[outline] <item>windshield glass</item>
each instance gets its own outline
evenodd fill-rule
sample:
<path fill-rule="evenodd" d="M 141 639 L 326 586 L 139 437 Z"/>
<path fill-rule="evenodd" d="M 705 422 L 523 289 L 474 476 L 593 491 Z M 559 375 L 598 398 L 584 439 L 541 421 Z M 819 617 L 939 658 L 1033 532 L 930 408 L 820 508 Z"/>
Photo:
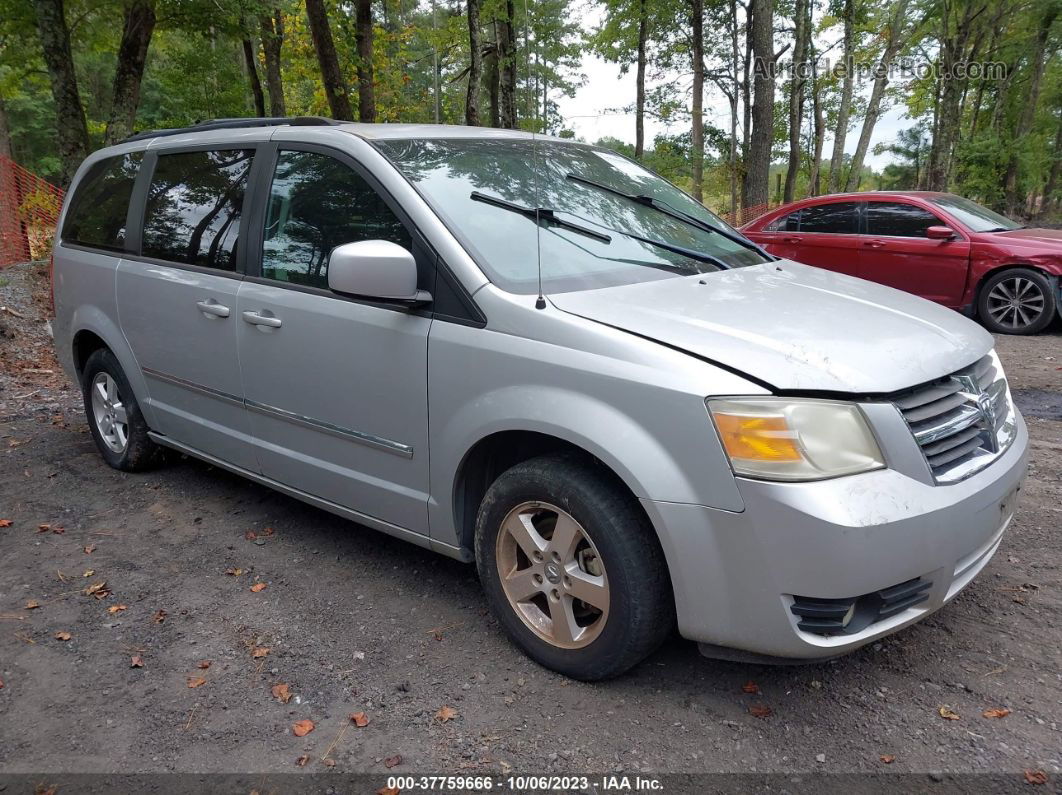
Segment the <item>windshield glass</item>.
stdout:
<path fill-rule="evenodd" d="M 569 174 L 597 182 L 624 193 L 648 196 L 713 227 L 737 234 L 724 222 L 678 188 L 626 158 L 603 148 L 545 140 L 465 139 L 379 140 L 374 143 L 412 183 L 466 247 L 491 281 L 509 292 L 532 294 L 538 290 L 538 245 L 541 249 L 543 292 L 564 292 L 710 272 L 721 269 L 712 257 L 731 268 L 767 262 L 764 256 L 726 238 L 650 207 L 569 178 Z M 507 202 L 524 208 L 550 208 L 561 223 L 542 222 L 540 242 L 534 216 L 503 206 Z M 659 246 L 654 242 L 704 255 L 698 258 Z M 598 233 L 594 236 L 579 231 L 579 227 Z M 501 204 L 482 199 L 501 199 Z"/>
<path fill-rule="evenodd" d="M 968 199 L 957 196 L 949 195 L 931 199 L 932 203 L 941 207 L 954 216 L 973 232 L 1004 231 L 1022 228 L 1020 224 L 1004 216 L 978 204 Z"/>

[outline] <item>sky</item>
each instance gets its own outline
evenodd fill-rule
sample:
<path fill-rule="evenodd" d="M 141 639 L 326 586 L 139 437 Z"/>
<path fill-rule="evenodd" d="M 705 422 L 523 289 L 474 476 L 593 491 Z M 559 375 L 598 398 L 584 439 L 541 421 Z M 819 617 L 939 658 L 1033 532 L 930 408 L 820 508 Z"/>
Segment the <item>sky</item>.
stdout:
<path fill-rule="evenodd" d="M 619 65 L 605 61 L 595 54 L 586 52 L 583 56 L 580 70 L 587 80 L 570 99 L 555 91 L 551 98 L 557 102 L 567 128 L 573 130 L 579 138 L 592 142 L 610 135 L 633 145 L 635 135 L 634 113 L 624 114 L 619 110 L 633 104 L 635 95 L 635 77 L 633 69 L 621 76 Z M 873 155 L 874 144 L 892 141 L 900 130 L 912 126 L 913 122 L 905 117 L 903 106 L 890 108 L 878 119 L 864 163 L 878 171 L 894 158 L 889 154 Z M 718 91 L 707 87 L 705 98 L 705 122 L 729 130 L 729 104 Z M 689 120 L 672 125 L 672 129 L 661 122 L 647 116 L 645 120 L 647 146 L 651 146 L 656 134 L 685 132 Z M 850 128 L 846 137 L 845 151 L 850 154 L 855 151 L 863 119 L 858 117 Z M 829 158 L 834 143 L 828 130 L 823 150 L 825 158 Z M 870 81 L 856 88 L 869 95 Z M 597 25 L 597 19 L 586 19 L 587 28 Z"/>

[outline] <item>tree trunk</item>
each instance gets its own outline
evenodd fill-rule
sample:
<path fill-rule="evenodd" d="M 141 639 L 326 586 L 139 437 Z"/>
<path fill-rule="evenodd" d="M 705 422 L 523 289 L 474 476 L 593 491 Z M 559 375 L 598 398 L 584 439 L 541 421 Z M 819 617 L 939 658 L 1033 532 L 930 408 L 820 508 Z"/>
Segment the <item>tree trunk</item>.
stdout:
<path fill-rule="evenodd" d="M 811 158 L 807 196 L 819 196 L 820 172 L 825 133 L 825 122 L 817 70 L 817 56 L 813 43 L 810 49 L 811 75 L 810 90 L 812 102 L 813 122 L 813 150 Z"/>
<path fill-rule="evenodd" d="M 752 26 L 753 54 L 755 59 L 752 118 L 752 127 L 745 173 L 745 205 L 754 207 L 767 204 L 769 197 L 769 171 L 773 138 L 774 82 L 773 68 L 774 58 L 772 0 L 749 0 L 753 11 Z"/>
<path fill-rule="evenodd" d="M 749 206 L 746 195 L 747 181 L 745 177 L 750 155 L 751 112 L 752 108 L 751 90 L 752 34 L 754 9 L 752 0 L 745 0 L 746 13 L 745 36 L 745 46 L 743 55 L 741 92 L 743 109 L 741 171 L 741 204 L 743 208 Z"/>
<path fill-rule="evenodd" d="M 246 68 L 254 102 L 256 116 L 264 118 L 266 114 L 264 93 L 257 69 L 255 47 L 249 38 L 245 37 L 242 40 L 242 46 Z"/>
<path fill-rule="evenodd" d="M 68 185 L 81 161 L 87 156 L 90 146 L 86 120 L 79 93 L 77 79 L 70 46 L 69 33 L 64 14 L 63 0 L 33 0 L 37 24 L 44 58 L 50 78 L 52 95 L 56 111 L 58 154 L 60 161 L 60 179 L 63 187 Z"/>
<path fill-rule="evenodd" d="M 515 11 L 513 0 L 507 0 L 504 4 L 505 16 L 497 26 L 499 51 L 500 108 L 499 121 L 502 128 L 515 129 L 517 125 L 516 98 L 516 76 Z"/>
<path fill-rule="evenodd" d="M 492 34 L 493 40 L 489 52 L 487 62 L 489 95 L 490 101 L 490 125 L 494 128 L 501 128 L 501 99 L 499 54 L 500 42 L 497 19 L 492 22 Z"/>
<path fill-rule="evenodd" d="M 1056 131 L 1055 141 L 1052 154 L 1053 160 L 1044 191 L 1044 199 L 1041 208 L 1041 215 L 1048 215 L 1059 203 L 1055 194 L 1059 186 L 1059 178 L 1062 171 L 1062 118 L 1060 118 Z"/>
<path fill-rule="evenodd" d="M 359 121 L 369 123 L 376 122 L 373 58 L 373 33 L 372 0 L 356 0 L 356 44 L 358 56 L 357 70 L 359 103 Z"/>
<path fill-rule="evenodd" d="M 843 19 L 843 48 L 844 76 L 834 138 L 827 185 L 830 193 L 839 191 L 841 184 L 841 173 L 854 85 L 854 0 L 844 0 Z"/>
<path fill-rule="evenodd" d="M 850 192 L 858 190 L 863 164 L 875 126 L 881 111 L 881 101 L 888 83 L 888 71 L 902 44 L 900 36 L 903 29 L 908 0 L 897 0 L 892 14 L 887 32 L 887 37 L 882 54 L 878 64 L 873 85 L 856 150 L 853 155 L 845 189 Z"/>
<path fill-rule="evenodd" d="M 731 36 L 731 80 L 732 84 L 729 97 L 730 113 L 729 179 L 730 193 L 730 213 L 735 224 L 739 223 L 738 212 L 738 175 L 737 152 L 737 121 L 740 82 L 739 77 L 740 60 L 739 51 L 739 41 L 737 17 L 737 0 L 730 0 Z"/>
<path fill-rule="evenodd" d="M 636 77 L 636 125 L 635 158 L 640 159 L 644 156 L 644 125 L 646 58 L 648 17 L 647 0 L 639 0 L 639 16 Z"/>
<path fill-rule="evenodd" d="M 6 107 L 2 98 L 0 98 L 0 157 L 4 157 L 9 159 L 13 159 L 10 130 L 7 114 Z"/>
<path fill-rule="evenodd" d="M 790 83 L 789 112 L 789 156 L 783 196 L 783 202 L 788 203 L 794 199 L 795 187 L 800 165 L 801 149 L 800 133 L 803 111 L 807 42 L 806 10 L 807 0 L 796 0 L 794 12 L 795 31 L 794 36 L 793 72 Z"/>
<path fill-rule="evenodd" d="M 704 61 L 703 23 L 704 9 L 703 0 L 690 0 L 690 18 L 692 34 L 691 53 L 693 77 L 691 110 L 692 116 L 691 195 L 699 202 L 703 202 L 704 129 L 703 125 Z"/>
<path fill-rule="evenodd" d="M 282 79 L 281 62 L 281 51 L 284 35 L 283 15 L 280 9 L 275 9 L 271 15 L 263 15 L 259 18 L 265 64 L 266 81 L 270 104 L 270 114 L 275 117 L 286 117 L 286 110 Z"/>
<path fill-rule="evenodd" d="M 1046 66 L 1047 45 L 1051 30 L 1059 11 L 1058 4 L 1050 2 L 1042 15 L 1030 61 L 1031 75 L 1025 101 L 1013 139 L 1019 145 L 1012 148 L 1004 182 L 1007 212 L 1013 215 L 1018 211 L 1020 203 L 1018 188 L 1019 148 L 1032 129 L 1038 104 L 1040 89 Z"/>
<path fill-rule="evenodd" d="M 350 101 L 347 84 L 340 69 L 333 38 L 323 0 L 304 0 L 311 34 L 321 71 L 323 85 L 333 118 L 341 120 L 354 121 L 354 116 Z"/>
<path fill-rule="evenodd" d="M 467 0 L 467 16 L 469 35 L 470 61 L 468 76 L 465 116 L 466 125 L 473 126 L 480 126 L 480 88 L 482 68 L 482 46 L 480 42 L 480 26 L 479 17 L 481 0 Z"/>
<path fill-rule="evenodd" d="M 117 56 L 117 62 L 113 86 L 111 110 L 104 137 L 104 145 L 112 145 L 132 134 L 139 102 L 141 85 L 150 42 L 156 22 L 153 0 L 135 0 L 124 9 L 123 30 Z"/>

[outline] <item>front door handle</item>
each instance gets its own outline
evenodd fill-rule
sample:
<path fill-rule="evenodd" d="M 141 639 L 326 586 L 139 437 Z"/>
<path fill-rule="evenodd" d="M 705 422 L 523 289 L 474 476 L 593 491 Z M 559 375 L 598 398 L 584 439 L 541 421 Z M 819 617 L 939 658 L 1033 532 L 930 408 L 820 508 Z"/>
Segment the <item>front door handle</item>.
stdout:
<path fill-rule="evenodd" d="M 880 248 L 885 245 L 884 241 L 878 240 L 872 240 L 868 241 L 865 241 L 863 245 L 874 248 Z"/>
<path fill-rule="evenodd" d="M 794 244 L 802 242 L 802 239 L 798 237 L 785 237 L 783 242 Z"/>
<path fill-rule="evenodd" d="M 278 328 L 282 326 L 282 320 L 276 317 L 262 315 L 254 311 L 243 311 L 242 316 L 244 321 L 252 325 L 263 326 L 271 328 Z"/>
<path fill-rule="evenodd" d="M 229 307 L 222 305 L 212 298 L 196 302 L 197 308 L 205 315 L 209 317 L 225 318 L 229 317 L 230 313 Z"/>

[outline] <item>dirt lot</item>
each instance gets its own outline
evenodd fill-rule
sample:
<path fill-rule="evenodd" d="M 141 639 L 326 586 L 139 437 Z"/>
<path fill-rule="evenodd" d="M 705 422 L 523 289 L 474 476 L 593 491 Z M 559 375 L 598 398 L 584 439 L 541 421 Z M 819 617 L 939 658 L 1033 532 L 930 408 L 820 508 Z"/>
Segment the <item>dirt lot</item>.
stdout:
<path fill-rule="evenodd" d="M 691 643 L 675 638 L 644 664 L 617 681 L 593 685 L 570 682 L 538 667 L 509 644 L 486 612 L 474 569 L 354 525 L 191 459 L 143 476 L 108 469 L 94 450 L 76 392 L 64 382 L 49 351 L 40 278 L 23 266 L 0 271 L 0 309 L 0 490 L 0 550 L 0 773 L 298 771 L 298 757 L 309 756 L 302 773 L 547 772 L 918 772 L 918 781 L 941 781 L 941 772 L 1000 772 L 1024 788 L 1026 771 L 1044 771 L 1051 791 L 1062 778 L 1062 328 L 1035 338 L 1000 338 L 998 347 L 1032 432 L 1032 465 L 1020 510 L 994 561 L 958 599 L 922 624 L 832 663 L 795 667 L 754 666 L 705 660 Z M 291 729 L 298 720 L 312 720 L 315 730 L 298 738 Z M 371 722 L 359 729 L 347 717 L 360 710 Z M 274 685 L 287 685 L 289 702 L 273 697 Z M 983 710 L 1010 709 L 1004 718 L 982 717 Z"/>

